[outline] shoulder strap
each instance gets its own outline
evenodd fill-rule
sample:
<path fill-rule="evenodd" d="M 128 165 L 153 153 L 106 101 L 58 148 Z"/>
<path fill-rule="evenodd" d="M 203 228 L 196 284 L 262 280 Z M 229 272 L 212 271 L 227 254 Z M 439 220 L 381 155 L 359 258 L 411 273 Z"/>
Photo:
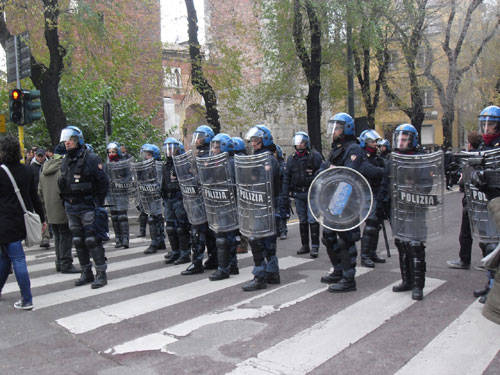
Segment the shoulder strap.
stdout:
<path fill-rule="evenodd" d="M 27 211 L 24 201 L 20 193 L 20 191 L 15 180 L 10 171 L 6 165 L 2 164 L 1 166 L 9 177 L 11 181 L 15 192 L 17 196 L 22 208 L 24 213 L 28 212 Z"/>

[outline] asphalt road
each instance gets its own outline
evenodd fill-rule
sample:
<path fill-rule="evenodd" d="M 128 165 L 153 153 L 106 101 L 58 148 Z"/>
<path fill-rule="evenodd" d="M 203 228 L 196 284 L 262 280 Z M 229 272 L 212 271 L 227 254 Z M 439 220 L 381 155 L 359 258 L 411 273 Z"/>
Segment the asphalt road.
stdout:
<path fill-rule="evenodd" d="M 475 270 L 455 270 L 447 268 L 445 261 L 458 258 L 458 236 L 461 217 L 461 193 L 453 192 L 445 195 L 446 232 L 427 246 L 427 278 L 424 301 L 412 301 L 409 293 L 392 293 L 392 285 L 400 280 L 397 254 L 391 239 L 392 257 L 374 269 L 358 267 L 356 292 L 332 295 L 318 279 L 331 267 L 322 246 L 318 260 L 296 255 L 299 244 L 298 225 L 290 223 L 288 240 L 278 241 L 282 285 L 270 285 L 267 289 L 252 293 L 242 292 L 241 285 L 251 278 L 252 259 L 250 253 L 239 256 L 240 274 L 224 281 L 212 282 L 207 279 L 210 271 L 194 276 L 180 276 L 186 265 L 172 266 L 163 264 L 164 251 L 147 256 L 142 253 L 148 243 L 142 238 L 133 238 L 130 250 L 115 250 L 111 241 L 106 245 L 109 264 L 108 286 L 92 291 L 89 286 L 73 287 L 73 281 L 79 276 L 55 274 L 53 249 L 26 248 L 35 308 L 32 312 L 14 310 L 13 303 L 20 297 L 14 276 L 10 276 L 0 299 L 0 374 L 100 374 L 104 375 L 151 374 L 306 374 L 500 374 L 500 327 L 482 317 L 481 306 L 472 295 L 472 290 L 486 284 L 485 272 Z M 480 250 L 475 242 L 473 252 L 473 265 L 480 260 Z M 378 254 L 386 257 L 381 235 Z M 138 233 L 135 222 L 131 233 Z"/>

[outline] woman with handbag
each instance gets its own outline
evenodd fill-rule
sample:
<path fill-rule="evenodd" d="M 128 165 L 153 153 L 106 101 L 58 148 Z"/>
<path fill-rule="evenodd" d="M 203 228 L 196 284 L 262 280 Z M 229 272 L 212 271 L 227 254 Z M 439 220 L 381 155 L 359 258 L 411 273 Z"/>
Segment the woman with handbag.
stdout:
<path fill-rule="evenodd" d="M 19 141 L 13 136 L 9 135 L 0 139 L 0 177 L 0 246 L 1 250 L 0 259 L 0 293 L 6 281 L 12 264 L 13 269 L 19 286 L 22 298 L 14 304 L 15 309 L 31 310 L 33 307 L 29 276 L 27 268 L 25 255 L 21 241 L 27 238 L 27 232 L 25 222 L 25 216 L 30 216 L 26 221 L 39 219 L 32 214 L 33 208 L 39 216 L 41 222 L 46 226 L 43 210 L 34 185 L 34 177 L 30 168 L 20 163 L 21 158 Z M 36 224 L 28 224 L 29 228 L 36 228 Z"/>

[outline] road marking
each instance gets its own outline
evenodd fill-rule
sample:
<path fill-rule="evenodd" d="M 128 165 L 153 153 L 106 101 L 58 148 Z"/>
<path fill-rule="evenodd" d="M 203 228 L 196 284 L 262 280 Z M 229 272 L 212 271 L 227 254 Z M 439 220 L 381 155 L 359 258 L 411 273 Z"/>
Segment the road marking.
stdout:
<path fill-rule="evenodd" d="M 280 374 L 295 375 L 308 373 L 365 336 L 383 324 L 388 320 L 406 309 L 415 303 L 411 298 L 410 294 L 392 293 L 392 287 L 395 283 L 369 296 L 322 321 L 275 345 L 261 352 L 257 356 L 241 362 L 230 374 Z M 430 293 L 446 281 L 436 279 L 426 278 L 426 294 Z"/>
<path fill-rule="evenodd" d="M 221 281 L 209 282 L 205 279 L 131 299 L 122 302 L 83 312 L 56 320 L 58 324 L 75 334 L 81 334 L 109 324 L 115 324 L 127 319 L 132 318 L 177 304 L 205 295 L 219 291 L 236 285 L 248 280 L 251 276 L 252 267 L 247 267 L 240 270 L 240 274 Z M 280 258 L 280 269 L 285 269 L 303 264 L 313 260 L 293 257 Z"/>
<path fill-rule="evenodd" d="M 474 375 L 483 373 L 500 349 L 500 325 L 493 323 L 482 316 L 481 311 L 484 305 L 475 301 L 455 320 L 449 325 L 425 347 L 396 373 L 400 375 L 413 374 L 437 374 L 446 375 L 463 374 Z"/>
<path fill-rule="evenodd" d="M 196 330 L 208 325 L 220 323 L 226 321 L 261 318 L 279 311 L 283 309 L 304 301 L 318 294 L 327 290 L 328 286 L 323 285 L 319 288 L 315 289 L 308 293 L 299 297 L 276 306 L 271 306 L 265 305 L 258 308 L 243 308 L 241 307 L 265 296 L 276 293 L 286 288 L 294 286 L 298 284 L 305 283 L 306 279 L 305 278 L 253 296 L 218 311 L 210 312 L 194 318 L 185 321 L 157 332 L 134 339 L 106 350 L 104 353 L 115 355 L 141 351 L 159 350 L 163 352 L 168 351 L 167 346 L 172 343 L 178 341 L 179 337 L 183 337 L 187 336 Z M 358 277 L 373 270 L 369 268 L 359 267 L 355 276 Z"/>
<path fill-rule="evenodd" d="M 146 265 L 153 263 L 164 261 L 164 253 L 160 254 L 155 254 L 113 263 L 114 262 L 108 263 L 108 272 L 118 271 L 124 269 Z M 56 273 L 31 279 L 31 288 L 40 287 L 78 279 L 78 274 L 66 274 Z M 20 290 L 16 281 L 5 284 L 2 292 L 6 294 Z"/>
<path fill-rule="evenodd" d="M 113 279 L 109 279 L 109 283 L 106 287 L 98 289 L 92 289 L 87 287 L 79 288 L 73 288 L 43 295 L 37 296 L 34 299 L 35 310 L 37 310 L 64 303 L 111 292 L 168 278 L 169 277 L 178 275 L 186 268 L 186 264 L 173 266 L 136 274 L 120 278 Z M 251 257 L 251 254 L 242 254 L 237 257 L 240 260 Z"/>

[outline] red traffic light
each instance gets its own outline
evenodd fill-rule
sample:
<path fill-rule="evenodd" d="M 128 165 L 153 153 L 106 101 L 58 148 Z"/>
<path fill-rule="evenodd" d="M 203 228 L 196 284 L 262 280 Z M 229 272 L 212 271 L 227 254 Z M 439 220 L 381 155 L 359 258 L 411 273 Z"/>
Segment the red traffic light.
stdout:
<path fill-rule="evenodd" d="M 22 99 L 23 93 L 22 95 L 22 91 L 18 89 L 15 89 L 11 91 L 11 96 L 14 101 L 16 101 Z"/>

